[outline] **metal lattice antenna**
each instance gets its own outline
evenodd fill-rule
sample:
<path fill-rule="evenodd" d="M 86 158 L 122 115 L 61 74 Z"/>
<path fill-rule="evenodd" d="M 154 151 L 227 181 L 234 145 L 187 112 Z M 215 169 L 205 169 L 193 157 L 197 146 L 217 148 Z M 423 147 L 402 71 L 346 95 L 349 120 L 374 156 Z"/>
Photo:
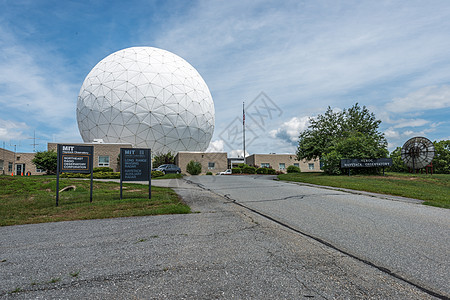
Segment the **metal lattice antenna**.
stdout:
<path fill-rule="evenodd" d="M 435 151 L 433 143 L 428 139 L 424 137 L 413 137 L 406 142 L 403 146 L 401 150 L 401 157 L 407 166 L 414 171 L 422 168 L 426 166 L 431 163 L 434 157 Z"/>

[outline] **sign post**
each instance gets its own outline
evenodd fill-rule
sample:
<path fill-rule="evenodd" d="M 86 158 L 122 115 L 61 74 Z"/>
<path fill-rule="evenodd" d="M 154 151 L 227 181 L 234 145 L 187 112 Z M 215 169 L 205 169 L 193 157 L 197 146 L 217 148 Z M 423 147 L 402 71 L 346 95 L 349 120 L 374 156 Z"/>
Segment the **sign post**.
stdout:
<path fill-rule="evenodd" d="M 123 199 L 122 184 L 123 181 L 149 181 L 149 199 L 151 199 L 151 150 L 146 148 L 121 148 L 120 151 L 120 199 Z"/>
<path fill-rule="evenodd" d="M 59 203 L 59 177 L 60 173 L 64 172 L 69 173 L 90 173 L 90 202 L 92 202 L 93 188 L 93 152 L 94 146 L 65 145 L 59 144 L 57 146 L 57 175 L 56 198 L 56 207 Z"/>

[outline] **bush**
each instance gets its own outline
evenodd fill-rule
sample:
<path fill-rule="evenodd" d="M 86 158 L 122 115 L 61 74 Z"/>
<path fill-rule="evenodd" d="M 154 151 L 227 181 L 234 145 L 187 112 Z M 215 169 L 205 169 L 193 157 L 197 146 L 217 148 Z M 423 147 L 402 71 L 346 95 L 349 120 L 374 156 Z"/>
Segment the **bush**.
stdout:
<path fill-rule="evenodd" d="M 160 177 L 166 175 L 161 171 L 151 171 L 151 178 L 155 178 Z"/>
<path fill-rule="evenodd" d="M 207 172 L 206 175 L 213 175 L 212 172 Z"/>
<path fill-rule="evenodd" d="M 276 173 L 277 172 L 273 169 L 269 168 L 267 168 L 267 174 L 271 175 L 275 175 Z"/>
<path fill-rule="evenodd" d="M 256 168 L 251 166 L 244 166 L 246 167 L 242 168 L 242 173 L 247 174 L 255 174 L 256 172 Z"/>
<path fill-rule="evenodd" d="M 256 168 L 256 173 L 259 174 L 268 174 L 268 168 L 258 168 L 257 170 Z"/>
<path fill-rule="evenodd" d="M 299 167 L 292 165 L 290 166 L 288 166 L 287 171 L 287 173 L 299 173 L 301 172 Z"/>
<path fill-rule="evenodd" d="M 93 168 L 93 173 L 102 172 L 113 172 L 113 169 L 108 167 L 95 167 L 97 168 Z"/>
<path fill-rule="evenodd" d="M 285 174 L 283 171 L 275 171 L 275 175 L 278 175 Z"/>
<path fill-rule="evenodd" d="M 96 179 L 119 179 L 120 177 L 120 172 L 95 172 L 97 173 L 93 173 L 93 178 Z M 60 177 L 65 178 L 90 178 L 90 173 L 84 174 L 86 173 L 62 173 L 60 176 Z"/>
<path fill-rule="evenodd" d="M 235 168 L 232 168 L 232 174 L 241 174 L 242 172 L 241 168 L 237 167 L 233 167 Z"/>
<path fill-rule="evenodd" d="M 248 165 L 244 163 L 240 163 L 239 165 L 238 163 L 238 167 L 242 169 L 249 166 L 250 165 Z"/>
<path fill-rule="evenodd" d="M 192 175 L 197 175 L 201 173 L 201 169 L 202 169 L 201 163 L 192 160 L 187 164 L 186 168 L 187 172 Z"/>
<path fill-rule="evenodd" d="M 98 179 L 119 179 L 120 177 L 120 172 L 97 172 L 93 174 L 93 178 Z M 90 174 L 88 174 L 88 178 L 90 178 Z"/>

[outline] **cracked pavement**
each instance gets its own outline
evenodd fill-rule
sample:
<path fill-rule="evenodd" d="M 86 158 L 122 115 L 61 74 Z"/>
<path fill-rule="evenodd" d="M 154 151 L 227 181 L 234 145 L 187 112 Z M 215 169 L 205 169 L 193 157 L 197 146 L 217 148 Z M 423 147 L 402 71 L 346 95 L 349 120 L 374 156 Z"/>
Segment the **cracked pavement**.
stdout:
<path fill-rule="evenodd" d="M 171 215 L 64 222 L 4 227 L 0 228 L 0 299 L 70 299 L 77 298 L 102 299 L 106 298 L 123 299 L 230 299 L 299 299 L 304 298 L 327 299 L 367 298 L 380 299 L 433 299 L 429 295 L 406 283 L 309 238 L 296 233 L 232 203 L 227 199 L 182 180 L 153 181 L 154 184 L 174 187 L 176 191 L 192 209 L 194 213 L 185 215 Z"/>

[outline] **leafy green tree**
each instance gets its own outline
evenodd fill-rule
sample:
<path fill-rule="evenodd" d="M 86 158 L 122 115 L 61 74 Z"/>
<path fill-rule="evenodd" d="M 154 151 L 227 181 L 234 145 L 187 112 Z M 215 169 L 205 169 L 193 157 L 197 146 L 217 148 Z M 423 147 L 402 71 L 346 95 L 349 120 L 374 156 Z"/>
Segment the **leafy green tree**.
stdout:
<path fill-rule="evenodd" d="M 153 167 L 156 168 L 164 164 L 175 164 L 175 159 L 174 155 L 170 152 L 166 153 L 158 153 L 154 156 L 153 161 Z"/>
<path fill-rule="evenodd" d="M 401 157 L 401 147 L 398 147 L 390 153 L 390 158 L 392 158 L 393 164 L 389 169 L 390 171 L 397 172 L 408 172 L 408 168 L 404 162 Z"/>
<path fill-rule="evenodd" d="M 433 160 L 433 164 L 434 172 L 437 173 L 446 174 L 450 174 L 450 140 L 445 140 L 437 142 L 438 141 L 433 142 L 435 149 L 435 156 Z"/>
<path fill-rule="evenodd" d="M 307 159 L 315 159 L 319 158 L 323 164 L 324 171 L 329 174 L 340 174 L 344 171 L 340 169 L 340 159 L 349 158 L 379 158 L 388 156 L 387 143 L 383 133 L 378 130 L 381 121 L 376 119 L 375 115 L 368 110 L 365 106 L 360 107 L 357 102 L 354 106 L 341 112 L 334 112 L 329 106 L 324 115 L 320 115 L 315 118 L 311 118 L 309 127 L 300 134 L 297 155 L 298 160 Z M 359 172 L 366 172 L 369 170 L 359 170 Z"/>
<path fill-rule="evenodd" d="M 197 175 L 201 173 L 202 167 L 200 162 L 198 162 L 191 160 L 187 165 L 186 169 L 189 174 L 193 175 Z"/>
<path fill-rule="evenodd" d="M 36 153 L 35 156 L 32 161 L 36 166 L 37 168 L 41 169 L 46 170 L 47 174 L 56 174 L 57 168 L 57 154 L 55 151 L 51 150 L 52 151 L 41 151 Z"/>
<path fill-rule="evenodd" d="M 345 171 L 340 168 L 340 160 L 350 158 L 377 158 L 386 157 L 388 153 L 387 149 L 379 146 L 376 140 L 367 138 L 367 136 L 359 132 L 354 132 L 345 137 L 335 139 L 332 144 L 328 149 L 327 153 L 325 153 L 321 160 L 323 163 L 323 170 L 329 174 L 341 174 Z M 353 173 L 374 173 L 378 170 L 371 168 L 362 168 L 353 171 Z"/>

